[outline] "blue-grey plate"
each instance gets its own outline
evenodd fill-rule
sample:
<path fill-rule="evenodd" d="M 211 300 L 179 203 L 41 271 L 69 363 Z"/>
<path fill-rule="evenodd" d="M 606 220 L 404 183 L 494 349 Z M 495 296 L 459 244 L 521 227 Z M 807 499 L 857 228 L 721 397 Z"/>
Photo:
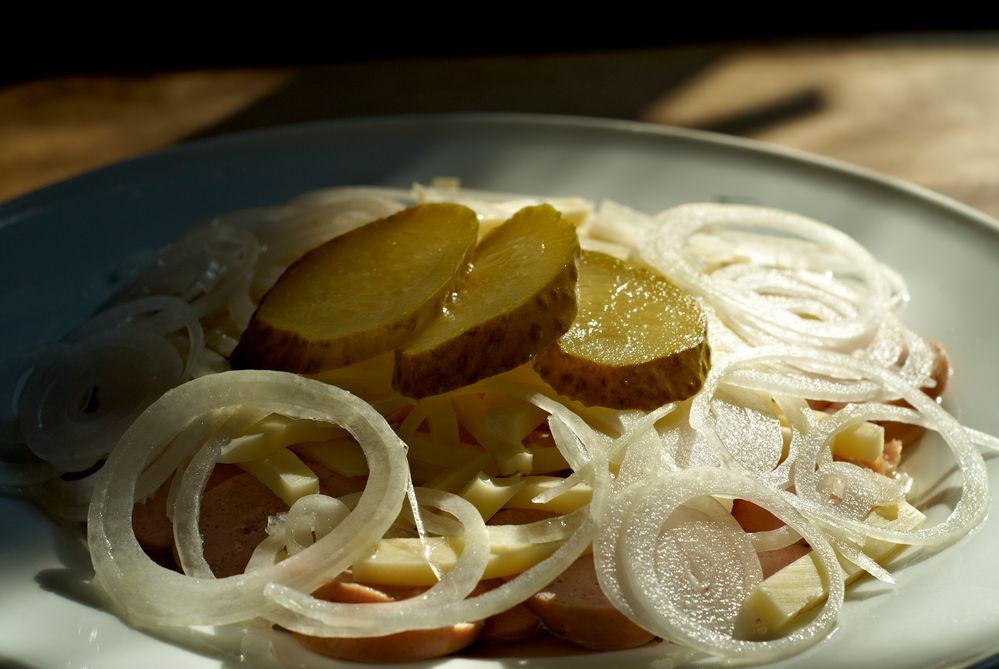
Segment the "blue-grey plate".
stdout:
<path fill-rule="evenodd" d="M 631 123 L 556 117 L 496 115 L 451 115 L 363 120 L 286 127 L 200 141 L 106 168 L 44 189 L 0 206 L 0 349 L 5 357 L 19 354 L 39 341 L 54 341 L 101 304 L 116 274 L 133 259 L 175 238 L 195 222 L 233 209 L 280 203 L 301 192 L 329 185 L 370 184 L 404 186 L 442 176 L 457 176 L 467 187 L 522 193 L 610 198 L 648 212 L 691 201 L 728 201 L 763 204 L 788 209 L 822 220 L 851 234 L 906 278 L 913 298 L 903 318 L 918 331 L 944 342 L 956 370 L 946 406 L 966 425 L 999 435 L 999 224 L 984 215 L 918 187 L 824 159 L 721 136 Z M 868 581 L 851 590 L 837 632 L 816 647 L 782 666 L 942 667 L 967 665 L 999 652 L 999 527 L 991 517 L 983 527 L 956 545 L 926 559 L 909 560 L 896 570 L 896 587 Z M 68 534 L 21 500 L 0 498 L 0 667 L 219 667 L 221 662 L 132 630 L 101 609 L 81 580 L 86 577 L 86 555 Z M 560 661 L 566 667 L 646 664 L 651 654 L 640 651 Z M 446 666 L 510 666 L 508 661 L 458 659 Z M 528 661 L 530 666 L 551 666 L 553 659 Z M 928 462 L 919 467 L 944 467 L 946 463 Z M 999 467 L 993 459 L 988 467 L 994 477 Z"/>

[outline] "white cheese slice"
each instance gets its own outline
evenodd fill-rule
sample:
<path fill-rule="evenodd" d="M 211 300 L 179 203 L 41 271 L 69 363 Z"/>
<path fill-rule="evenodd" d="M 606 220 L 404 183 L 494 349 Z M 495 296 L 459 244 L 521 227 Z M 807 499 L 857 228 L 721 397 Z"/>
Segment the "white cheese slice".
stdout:
<path fill-rule="evenodd" d="M 261 458 L 247 462 L 239 463 L 240 467 L 251 474 L 270 489 L 290 507 L 301 497 L 319 492 L 318 476 L 289 449 L 282 449 L 268 457 Z"/>
<path fill-rule="evenodd" d="M 745 638 L 767 638 L 781 633 L 795 617 L 823 601 L 828 592 L 822 581 L 817 563 L 818 559 L 810 552 L 761 582 L 746 599 L 736 627 L 736 634 Z M 871 513 L 864 522 L 873 526 L 900 531 L 906 531 L 918 528 L 925 522 L 925 515 L 904 501 L 898 507 Z M 885 562 L 903 547 L 900 545 L 870 538 L 864 543 L 863 551 L 879 563 Z M 840 557 L 841 575 L 846 584 L 850 584 L 865 573 L 860 567 Z"/>
<path fill-rule="evenodd" d="M 462 548 L 461 540 L 456 538 L 431 537 L 422 541 L 418 538 L 394 538 L 381 540 L 369 556 L 353 564 L 351 569 L 354 580 L 364 583 L 391 585 L 434 585 L 438 580 L 431 566 L 431 561 L 442 574 L 452 569 Z M 538 544 L 512 543 L 494 537 L 494 532 L 490 529 L 491 544 L 489 560 L 483 575 L 484 579 L 516 575 L 533 566 L 551 555 L 563 543 L 559 541 Z"/>

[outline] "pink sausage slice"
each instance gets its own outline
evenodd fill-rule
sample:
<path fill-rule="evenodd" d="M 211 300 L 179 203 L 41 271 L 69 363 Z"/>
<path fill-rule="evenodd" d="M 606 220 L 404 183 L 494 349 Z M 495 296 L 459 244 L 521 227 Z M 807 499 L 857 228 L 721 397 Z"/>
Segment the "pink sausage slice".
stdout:
<path fill-rule="evenodd" d="M 172 476 L 148 499 L 133 506 L 133 527 L 138 543 L 151 558 L 160 564 L 172 568 L 176 567 L 173 552 L 173 526 L 166 512 L 168 493 L 172 480 Z M 232 465 L 217 465 L 213 471 L 206 485 L 206 490 L 210 490 L 243 471 Z"/>
<path fill-rule="evenodd" d="M 270 516 L 288 510 L 287 505 L 256 478 L 238 468 L 225 465 L 217 465 L 203 497 L 200 526 L 204 543 L 205 557 L 217 577 L 242 573 L 254 549 L 266 536 L 266 526 Z M 363 490 L 366 482 L 366 477 L 345 477 L 316 462 L 308 461 L 308 466 L 318 475 L 320 492 L 336 497 Z"/>
<path fill-rule="evenodd" d="M 732 515 L 746 532 L 757 532 L 773 530 L 783 526 L 783 522 L 764 508 L 743 499 L 735 499 L 733 502 Z M 804 542 L 800 541 L 780 549 L 758 553 L 764 579 L 806 554 L 812 549 Z"/>
<path fill-rule="evenodd" d="M 731 514 L 745 531 L 752 533 L 777 529 L 785 525 L 782 521 L 765 509 L 751 502 L 741 499 L 734 499 Z"/>
<path fill-rule="evenodd" d="M 562 574 L 525 602 L 526 606 L 540 618 L 547 629 L 557 636 L 589 649 L 602 651 L 627 649 L 643 645 L 653 640 L 655 636 L 633 623 L 615 608 L 601 591 L 597 579 L 592 556 L 587 555 L 579 558 Z"/>
<path fill-rule="evenodd" d="M 482 625 L 481 621 L 434 629 L 402 632 L 383 636 L 358 638 L 328 638 L 292 633 L 296 640 L 315 652 L 350 661 L 373 663 L 398 663 L 419 661 L 443 656 L 459 651 L 474 642 L 478 638 Z M 313 594 L 316 598 L 337 602 L 354 603 L 370 603 L 394 601 L 415 595 L 422 589 L 415 588 L 372 587 L 352 582 L 346 575 L 319 587 Z"/>
<path fill-rule="evenodd" d="M 525 641 L 534 637 L 541 631 L 542 625 L 541 620 L 525 604 L 518 604 L 508 610 L 489 617 L 484 622 L 480 637 L 482 641 L 493 643 L 513 643 Z"/>
<path fill-rule="evenodd" d="M 269 516 L 288 510 L 287 505 L 264 485 L 249 473 L 240 472 L 207 489 L 203 498 L 199 525 L 202 535 L 205 558 L 215 575 L 220 578 L 243 573 L 253 551 L 266 536 L 266 527 Z"/>
<path fill-rule="evenodd" d="M 214 469 L 206 485 L 206 491 L 203 497 L 200 523 L 206 558 L 215 575 L 219 577 L 242 573 L 255 547 L 266 535 L 265 530 L 269 516 L 287 510 L 287 506 L 264 485 L 235 465 L 219 464 Z M 169 479 L 153 496 L 133 507 L 133 524 L 138 542 L 149 556 L 164 566 L 174 567 L 176 563 L 173 554 L 173 527 L 166 514 L 166 504 L 170 481 Z M 367 477 L 346 477 L 330 470 L 316 462 L 306 462 L 317 475 L 321 492 L 336 497 L 363 490 Z"/>
<path fill-rule="evenodd" d="M 517 604 L 509 609 L 485 619 L 479 640 L 490 643 L 514 643 L 524 641 L 534 637 L 540 632 L 542 627 L 540 619 L 529 609 L 523 604 Z M 504 579 L 488 579 L 480 582 L 472 594 L 478 594 L 500 586 L 504 583 Z"/>
<path fill-rule="evenodd" d="M 147 555 L 159 564 L 170 568 L 174 567 L 173 558 L 173 533 L 172 524 L 166 513 L 166 506 L 171 479 L 167 481 L 148 499 L 134 505 L 132 517 L 133 528 L 138 542 Z"/>
<path fill-rule="evenodd" d="M 797 542 L 780 549 L 758 553 L 758 557 L 761 565 L 763 579 L 767 578 L 795 561 L 799 558 L 811 552 L 811 548 L 806 544 L 802 542 Z"/>

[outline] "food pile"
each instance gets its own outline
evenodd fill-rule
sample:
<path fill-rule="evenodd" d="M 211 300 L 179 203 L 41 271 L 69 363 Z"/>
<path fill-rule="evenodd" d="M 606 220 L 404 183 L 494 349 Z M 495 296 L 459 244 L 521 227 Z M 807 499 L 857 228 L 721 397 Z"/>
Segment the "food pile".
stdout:
<path fill-rule="evenodd" d="M 16 419 L 3 424 L 12 455 L 0 464 L 0 484 L 33 497 L 55 517 L 85 522 L 96 579 L 124 620 L 141 627 L 238 628 L 295 639 L 320 653 L 357 661 L 394 662 L 438 657 L 477 644 L 517 643 L 547 633 L 592 650 L 618 650 L 654 643 L 682 660 L 706 654 L 741 662 L 767 662 L 802 651 L 834 630 L 847 583 L 864 574 L 892 583 L 886 561 L 904 546 L 944 546 L 969 533 L 985 516 L 989 484 L 978 448 L 995 440 L 963 427 L 938 404 L 951 372 L 943 347 L 906 329 L 895 314 L 908 298 L 902 279 L 839 231 L 796 214 L 758 207 L 692 203 L 649 216 L 615 203 L 511 196 L 443 186 L 411 189 L 340 188 L 308 193 L 280 207 L 239 212 L 200 225 L 155 256 L 118 290 L 103 310 L 54 348 L 29 359 L 15 389 Z M 909 501 L 904 449 L 929 429 L 950 447 L 961 481 L 960 497 L 946 518 L 932 523 Z"/>

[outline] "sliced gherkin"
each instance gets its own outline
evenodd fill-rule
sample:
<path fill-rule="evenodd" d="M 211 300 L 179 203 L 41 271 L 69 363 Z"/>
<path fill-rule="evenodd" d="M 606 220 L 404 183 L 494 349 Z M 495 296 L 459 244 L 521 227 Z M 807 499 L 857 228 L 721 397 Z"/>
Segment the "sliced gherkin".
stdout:
<path fill-rule="evenodd" d="M 444 300 L 461 280 L 471 259 L 479 229 L 474 211 L 456 204 L 426 204 L 415 206 L 356 229 L 318 246 L 290 266 L 263 299 L 230 359 L 234 368 L 268 368 L 309 374 L 343 366 L 392 350 L 403 343 L 436 317 Z"/>
<path fill-rule="evenodd" d="M 586 404 L 621 409 L 652 410 L 668 402 L 686 399 L 699 390 L 711 366 L 705 315 L 693 297 L 657 273 L 599 252 L 585 251 L 580 261 L 578 314 L 570 330 L 534 359 L 534 368 L 557 392 Z"/>
<path fill-rule="evenodd" d="M 548 204 L 523 209 L 486 236 L 475 251 L 472 270 L 445 306 L 441 315 L 396 352 L 393 386 L 406 396 L 422 397 L 452 390 L 521 365 L 568 330 L 576 314 L 576 292 L 577 264 L 580 249 L 575 227 Z"/>

